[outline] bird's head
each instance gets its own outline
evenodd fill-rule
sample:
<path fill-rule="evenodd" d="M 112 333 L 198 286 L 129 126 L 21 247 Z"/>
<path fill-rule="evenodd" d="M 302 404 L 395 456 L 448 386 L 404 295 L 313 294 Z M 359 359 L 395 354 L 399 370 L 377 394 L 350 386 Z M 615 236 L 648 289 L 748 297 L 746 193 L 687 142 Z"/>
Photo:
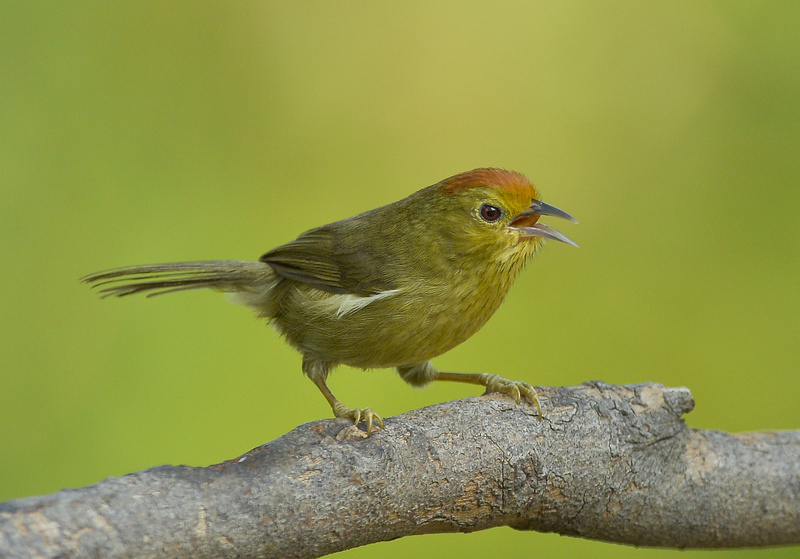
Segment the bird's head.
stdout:
<path fill-rule="evenodd" d="M 448 220 L 456 236 L 478 251 L 488 250 L 500 255 L 529 257 L 542 245 L 545 239 L 551 239 L 577 246 L 573 241 L 561 233 L 538 221 L 543 216 L 559 217 L 578 223 L 569 214 L 541 201 L 538 191 L 524 175 L 506 170 L 490 168 L 482 168 L 452 176 L 434 186 L 449 207 L 452 218 Z"/>

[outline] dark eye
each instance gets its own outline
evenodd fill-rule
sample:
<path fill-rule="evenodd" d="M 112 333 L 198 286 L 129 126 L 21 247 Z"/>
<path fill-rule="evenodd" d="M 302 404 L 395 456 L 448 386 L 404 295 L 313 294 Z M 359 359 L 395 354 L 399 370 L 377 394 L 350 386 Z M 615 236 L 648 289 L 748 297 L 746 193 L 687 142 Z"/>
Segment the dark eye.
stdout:
<path fill-rule="evenodd" d="M 480 209 L 480 214 L 483 219 L 488 222 L 494 222 L 498 220 L 502 215 L 502 210 L 495 206 L 488 204 L 483 204 Z"/>

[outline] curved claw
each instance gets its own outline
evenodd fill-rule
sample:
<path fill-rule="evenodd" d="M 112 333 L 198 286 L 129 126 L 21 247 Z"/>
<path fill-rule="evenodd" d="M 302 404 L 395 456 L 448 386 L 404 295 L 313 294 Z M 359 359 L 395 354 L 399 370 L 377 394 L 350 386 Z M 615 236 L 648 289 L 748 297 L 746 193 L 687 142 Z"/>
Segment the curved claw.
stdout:
<path fill-rule="evenodd" d="M 333 409 L 335 417 L 350 418 L 354 420 L 354 424 L 356 425 L 360 424 L 363 419 L 367 424 L 367 436 L 371 435 L 373 431 L 373 426 L 376 422 L 382 430 L 384 427 L 383 419 L 369 408 L 349 408 L 339 402 Z"/>
<path fill-rule="evenodd" d="M 485 393 L 501 393 L 509 395 L 513 397 L 518 405 L 521 403 L 521 397 L 523 396 L 536 406 L 540 421 L 542 420 L 542 409 L 536 391 L 532 385 L 526 382 L 509 380 L 496 374 L 485 374 L 484 380 L 486 388 Z"/>

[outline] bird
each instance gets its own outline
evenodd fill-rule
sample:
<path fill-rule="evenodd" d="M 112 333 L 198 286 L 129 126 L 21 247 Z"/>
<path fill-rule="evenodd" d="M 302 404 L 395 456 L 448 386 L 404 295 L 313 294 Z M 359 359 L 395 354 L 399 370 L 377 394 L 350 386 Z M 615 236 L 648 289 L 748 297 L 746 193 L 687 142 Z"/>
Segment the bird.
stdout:
<path fill-rule="evenodd" d="M 330 370 L 341 364 L 363 369 L 394 368 L 405 382 L 418 387 L 437 380 L 483 385 L 485 392 L 511 395 L 519 406 L 523 396 L 543 415 L 535 388 L 527 382 L 509 380 L 494 373 L 466 373 L 438 371 L 430 361 L 468 339 L 482 327 L 500 306 L 519 272 L 548 239 L 579 246 L 564 234 L 538 221 L 546 216 L 577 222 L 570 214 L 543 202 L 536 188 L 524 174 L 497 168 L 480 168 L 457 174 L 392 203 L 303 232 L 296 239 L 264 253 L 257 261 L 218 260 L 137 265 L 96 272 L 80 279 L 104 297 L 144 293 L 149 296 L 206 288 L 228 293 L 233 301 L 252 308 L 258 317 L 267 320 L 302 356 L 302 372 L 314 383 L 330 405 L 335 417 L 352 419 L 357 427 L 364 421 L 368 437 L 377 425 L 384 429 L 383 418 L 370 408 L 350 408 L 337 399 L 326 384 Z"/>

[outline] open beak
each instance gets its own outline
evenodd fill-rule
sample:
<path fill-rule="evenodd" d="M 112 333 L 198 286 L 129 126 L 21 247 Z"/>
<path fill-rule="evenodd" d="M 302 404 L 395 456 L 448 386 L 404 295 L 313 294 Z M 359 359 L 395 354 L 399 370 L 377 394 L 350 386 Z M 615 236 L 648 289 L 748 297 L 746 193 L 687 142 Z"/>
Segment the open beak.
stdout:
<path fill-rule="evenodd" d="M 511 229 L 519 231 L 521 238 L 539 237 L 556 240 L 573 246 L 578 247 L 576 243 L 558 231 L 544 224 L 538 223 L 539 216 L 550 216 L 566 219 L 574 223 L 579 223 L 572 216 L 561 210 L 538 200 L 534 200 L 529 209 L 522 212 L 514 218 L 514 220 L 507 226 Z"/>

